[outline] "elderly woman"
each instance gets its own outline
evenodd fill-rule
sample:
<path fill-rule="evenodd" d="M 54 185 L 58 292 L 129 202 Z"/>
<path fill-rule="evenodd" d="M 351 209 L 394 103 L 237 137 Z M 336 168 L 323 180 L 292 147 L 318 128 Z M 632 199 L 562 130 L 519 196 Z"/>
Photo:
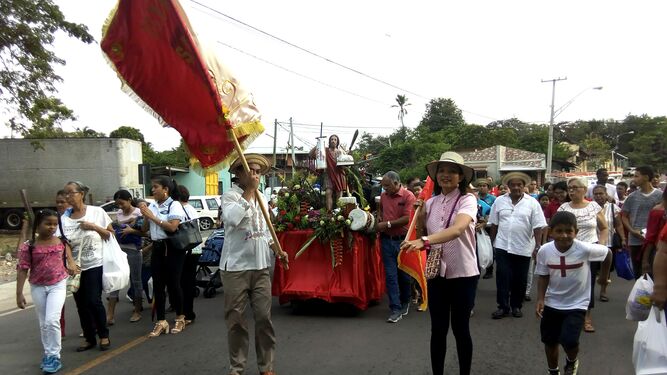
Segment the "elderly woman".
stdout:
<path fill-rule="evenodd" d="M 88 350 L 96 346 L 96 333 L 100 340 L 99 346 L 102 351 L 107 350 L 110 345 L 105 309 L 101 298 L 102 294 L 103 254 L 104 241 L 108 240 L 113 233 L 112 220 L 102 208 L 94 206 L 89 206 L 84 203 L 89 188 L 80 182 L 73 181 L 66 184 L 64 190 L 67 201 L 71 207 L 65 211 L 62 220 L 63 231 L 65 236 L 70 242 L 75 260 L 80 255 L 81 268 L 80 287 L 74 296 L 85 341 L 76 350 L 80 352 Z"/>
<path fill-rule="evenodd" d="M 587 189 L 587 184 L 585 180 L 578 178 L 572 178 L 567 182 L 570 201 L 561 205 L 558 211 L 565 211 L 573 213 L 577 220 L 577 225 L 578 231 L 575 239 L 584 242 L 606 245 L 608 240 L 608 232 L 607 221 L 605 217 L 603 208 L 597 203 L 593 201 L 588 201 L 584 199 Z M 595 282 L 597 274 L 600 268 L 600 262 L 591 262 L 591 297 L 584 324 L 584 331 L 589 333 L 595 331 L 592 321 L 592 310 L 595 304 Z M 607 284 L 607 280 L 602 280 L 599 285 Z"/>
<path fill-rule="evenodd" d="M 442 251 L 439 274 L 428 282 L 429 308 L 432 326 L 430 346 L 432 371 L 435 375 L 443 374 L 446 351 L 446 339 L 450 324 L 450 319 L 457 346 L 460 374 L 470 374 L 473 346 L 469 328 L 469 321 L 475 298 L 479 272 L 475 251 L 475 226 L 477 211 L 477 201 L 474 195 L 466 193 L 466 189 L 473 176 L 473 169 L 465 165 L 462 157 L 454 152 L 445 152 L 439 160 L 427 164 L 426 168 L 431 179 L 437 182 L 433 198 L 427 201 L 424 214 L 418 218 L 421 227 L 426 229 L 427 235 L 413 241 L 406 241 L 401 245 L 402 249 L 409 251 L 423 250 Z"/>

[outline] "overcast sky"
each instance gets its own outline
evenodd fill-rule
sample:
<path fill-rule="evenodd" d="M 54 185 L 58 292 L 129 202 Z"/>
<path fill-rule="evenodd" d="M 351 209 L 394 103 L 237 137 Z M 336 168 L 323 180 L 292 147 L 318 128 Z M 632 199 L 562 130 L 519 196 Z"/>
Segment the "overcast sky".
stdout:
<path fill-rule="evenodd" d="M 549 120 L 551 85 L 540 80 L 567 76 L 556 86 L 556 109 L 581 93 L 556 120 L 622 119 L 628 114 L 666 115 L 667 87 L 664 16 L 667 12 L 667 1 L 417 1 L 242 1 L 184 0 L 180 1 L 201 41 L 215 44 L 220 60 L 234 71 L 242 83 L 253 92 L 268 134 L 272 135 L 274 118 L 285 124 L 293 116 L 298 144 L 312 145 L 319 134 L 319 123 L 324 122 L 324 135 L 338 133 L 343 143 L 349 143 L 355 129 L 376 134 L 387 134 L 400 124 L 393 103 L 397 94 L 405 94 L 411 104 L 404 122 L 410 127 L 417 126 L 429 99 L 437 97 L 452 98 L 464 112 L 466 122 L 485 125 L 491 121 L 516 117 L 523 121 L 545 123 Z M 164 129 L 119 89 L 119 81 L 104 59 L 99 46 L 102 24 L 116 1 L 106 0 L 55 0 L 70 21 L 86 24 L 98 42 L 89 46 L 59 34 L 54 49 L 68 63 L 58 70 L 64 80 L 58 95 L 77 113 L 78 121 L 66 124 L 65 130 L 86 126 L 107 133 L 123 125 L 135 126 L 160 150 L 177 146 L 180 137 L 174 129 Z M 383 84 L 322 60 L 216 14 L 198 2 L 329 59 L 395 86 Z M 265 135 L 252 145 L 271 147 L 273 140 Z M 286 145 L 287 132 L 279 127 L 278 144 Z M 0 136 L 9 136 L 9 130 L 3 126 Z M 599 91 L 589 89 L 597 85 L 605 88 Z"/>

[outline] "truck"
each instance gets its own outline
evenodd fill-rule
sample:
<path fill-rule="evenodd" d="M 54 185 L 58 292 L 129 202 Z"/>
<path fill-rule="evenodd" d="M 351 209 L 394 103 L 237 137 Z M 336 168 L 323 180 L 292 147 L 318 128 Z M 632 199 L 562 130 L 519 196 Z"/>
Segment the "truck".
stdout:
<path fill-rule="evenodd" d="M 19 229 L 25 209 L 20 194 L 20 189 L 26 189 L 30 204 L 35 211 L 44 208 L 55 208 L 55 195 L 70 181 L 79 181 L 88 186 L 90 190 L 85 204 L 100 205 L 113 199 L 114 193 L 121 188 L 131 192 L 134 197 L 143 197 L 144 190 L 139 177 L 139 167 L 142 162 L 142 144 L 138 141 L 120 138 L 63 138 L 61 139 L 0 139 L 0 156 L 3 166 L 0 170 L 0 227 L 8 229 Z"/>

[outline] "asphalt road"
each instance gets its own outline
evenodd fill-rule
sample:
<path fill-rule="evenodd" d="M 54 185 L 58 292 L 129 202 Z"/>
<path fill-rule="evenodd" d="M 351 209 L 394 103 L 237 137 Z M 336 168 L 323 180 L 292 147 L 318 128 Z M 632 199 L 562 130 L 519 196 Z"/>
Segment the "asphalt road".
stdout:
<path fill-rule="evenodd" d="M 278 345 L 276 366 L 278 374 L 429 374 L 429 315 L 413 310 L 398 324 L 386 324 L 387 301 L 356 314 L 344 305 L 310 304 L 295 311 L 289 306 L 280 306 L 274 298 L 273 315 Z M 116 324 L 111 329 L 112 349 L 106 352 L 95 350 L 77 354 L 74 349 L 80 344 L 78 319 L 72 296 L 68 297 L 66 303 L 67 337 L 63 343 L 63 374 L 226 374 L 228 370 L 226 330 L 223 318 L 221 293 L 210 299 L 196 298 L 197 321 L 180 334 L 163 336 L 153 339 L 143 338 L 152 328 L 149 313 L 144 311 L 144 319 L 137 323 L 128 323 L 132 305 L 128 302 L 121 303 L 117 310 Z M 473 374 L 546 374 L 546 362 L 539 334 L 539 321 L 533 316 L 534 302 L 526 302 L 524 318 L 508 318 L 498 321 L 490 319 L 490 315 L 495 309 L 495 280 L 480 280 L 474 316 L 471 321 L 474 346 Z M 624 303 L 633 283 L 614 277 L 609 290 L 610 303 L 598 303 L 594 313 L 595 334 L 582 333 L 580 363 L 580 374 L 632 374 L 632 342 L 636 324 L 625 320 Z M 38 374 L 41 349 L 35 309 L 0 315 L 0 366 L 2 374 Z M 445 373 L 458 373 L 454 339 L 450 331 Z M 252 341 L 248 374 L 258 375 Z"/>

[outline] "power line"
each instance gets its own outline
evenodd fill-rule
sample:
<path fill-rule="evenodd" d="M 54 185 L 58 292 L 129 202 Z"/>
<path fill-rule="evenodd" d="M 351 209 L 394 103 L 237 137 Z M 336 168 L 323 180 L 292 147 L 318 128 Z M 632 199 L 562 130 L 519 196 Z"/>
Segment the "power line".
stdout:
<path fill-rule="evenodd" d="M 195 0 L 191 0 L 191 2 L 218 14 L 226 18 L 245 26 L 266 36 L 288 45 L 301 51 L 326 61 L 337 66 L 352 72 L 385 85 L 424 99 L 429 100 L 428 98 L 419 94 L 410 91 L 360 71 L 337 62 L 283 39 L 244 22 L 221 12 L 213 8 L 203 4 Z"/>
<path fill-rule="evenodd" d="M 351 95 L 370 101 L 380 104 L 384 106 L 389 104 L 361 95 L 356 93 L 327 83 L 295 71 L 272 62 L 260 57 L 259 57 L 235 47 L 221 41 L 217 41 L 217 43 L 241 53 L 258 60 L 283 70 L 301 77 L 312 81 L 322 85 L 345 93 Z"/>

